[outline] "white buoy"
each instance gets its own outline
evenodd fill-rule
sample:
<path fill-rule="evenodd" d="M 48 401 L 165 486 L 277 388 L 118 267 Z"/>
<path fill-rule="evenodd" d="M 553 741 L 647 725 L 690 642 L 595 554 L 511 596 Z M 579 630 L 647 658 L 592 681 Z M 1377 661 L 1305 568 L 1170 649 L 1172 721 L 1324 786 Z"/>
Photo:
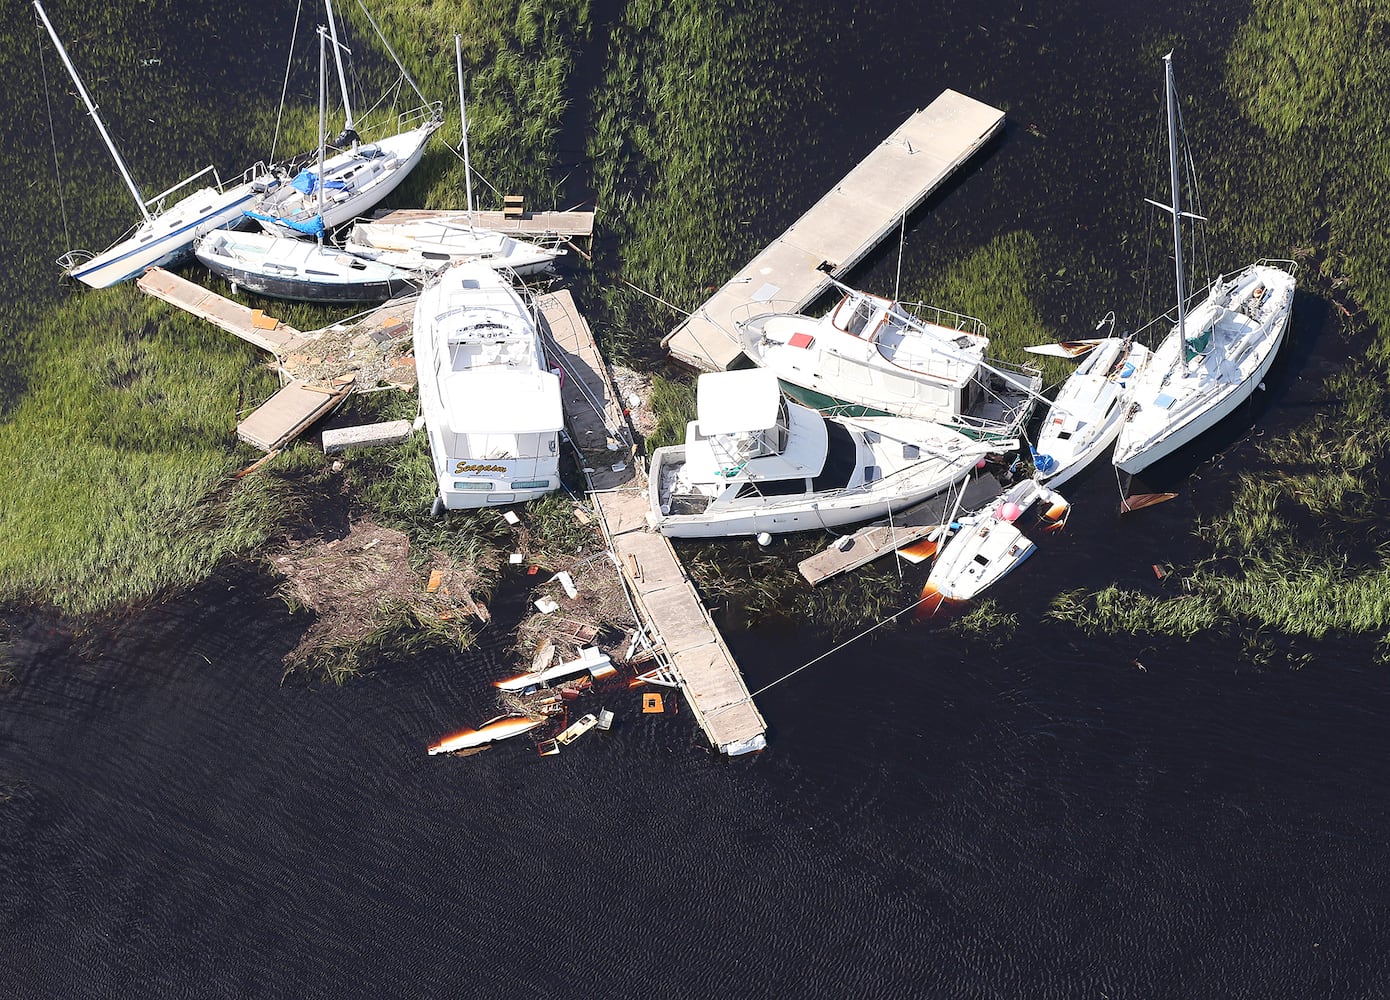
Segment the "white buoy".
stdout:
<path fill-rule="evenodd" d="M 757 543 L 761 546 L 765 547 L 771 544 L 772 538 L 771 534 L 767 532 L 761 532 L 756 537 Z"/>

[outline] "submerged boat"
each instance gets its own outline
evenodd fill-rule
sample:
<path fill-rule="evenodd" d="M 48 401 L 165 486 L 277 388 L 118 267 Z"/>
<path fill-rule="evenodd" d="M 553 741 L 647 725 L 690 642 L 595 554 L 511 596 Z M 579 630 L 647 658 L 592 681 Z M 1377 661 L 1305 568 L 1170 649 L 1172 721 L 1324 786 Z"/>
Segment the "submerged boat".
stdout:
<path fill-rule="evenodd" d="M 1029 477 L 1007 490 L 986 507 L 960 518 L 954 527 L 956 532 L 940 548 L 921 596 L 917 617 L 931 617 L 948 602 L 959 603 L 972 599 L 1016 568 L 1035 551 L 1035 544 L 1022 533 L 1015 523 L 1028 509 L 1040 502 L 1048 504 L 1043 519 L 1049 531 L 1063 523 L 1070 506 L 1061 495 Z"/>
<path fill-rule="evenodd" d="M 1122 471 L 1133 475 L 1187 444 L 1234 411 L 1259 386 L 1272 365 L 1290 320 L 1295 287 L 1295 262 L 1261 259 L 1230 278 L 1219 277 L 1202 303 L 1188 312 L 1181 230 L 1182 211 L 1177 148 L 1177 113 L 1171 52 L 1164 57 L 1169 141 L 1172 206 L 1158 206 L 1172 213 L 1176 279 L 1176 324 L 1135 379 L 1125 420 L 1119 433 L 1112 462 Z"/>
<path fill-rule="evenodd" d="M 556 260 L 567 252 L 562 247 L 526 241 L 495 231 L 472 227 L 465 223 L 443 220 L 413 220 L 395 223 L 375 222 L 358 222 L 354 224 L 343 248 L 356 256 L 414 270 L 436 269 L 457 261 L 477 261 L 498 270 L 510 271 L 521 276 L 536 274 L 552 268 Z"/>
<path fill-rule="evenodd" d="M 416 306 L 413 334 L 420 402 L 426 424 L 438 494 L 436 509 L 465 509 L 532 500 L 559 488 L 559 433 L 563 425 L 559 378 L 546 367 L 534 305 L 503 277 L 483 264 L 467 262 L 451 266 L 428 281 Z"/>
<path fill-rule="evenodd" d="M 793 313 L 766 313 L 739 323 L 740 346 L 753 362 L 776 373 L 788 394 L 798 401 L 831 414 L 854 416 L 897 416 L 941 423 L 979 438 L 1007 438 L 1017 436 L 1042 388 L 1042 376 L 1038 368 L 1006 364 L 986 357 L 989 342 L 984 324 L 975 318 L 925 306 L 914 307 L 930 316 L 927 320 L 895 301 L 839 285 L 844 297 L 820 319 Z"/>
<path fill-rule="evenodd" d="M 776 375 L 766 368 L 703 374 L 697 384 L 698 419 L 687 425 L 685 445 L 658 448 L 652 456 L 649 473 L 649 525 L 671 537 L 719 537 L 830 528 L 881 517 L 934 496 L 965 477 L 986 452 L 997 449 L 938 424 L 895 417 L 830 418 L 781 396 Z"/>
<path fill-rule="evenodd" d="M 198 261 L 240 289 L 275 298 L 325 303 L 375 303 L 416 291 L 422 283 L 419 273 L 364 259 L 319 242 L 275 236 L 260 232 L 216 231 L 200 240 L 195 250 Z"/>
<path fill-rule="evenodd" d="M 441 103 L 426 104 L 397 116 L 395 134 L 369 143 L 361 142 L 352 108 L 332 0 L 325 0 L 328 28 L 343 104 L 343 129 L 332 144 L 338 151 L 326 157 L 325 140 L 321 132 L 316 166 L 296 170 L 279 167 L 278 184 L 263 191 L 245 213 L 269 233 L 294 238 L 325 236 L 326 232 L 364 214 L 395 190 L 421 159 L 426 142 L 443 123 Z M 324 68 L 320 59 L 320 105 L 322 114 Z M 396 58 L 397 66 L 414 88 L 414 84 Z M 396 53 L 386 45 L 394 60 Z"/>
<path fill-rule="evenodd" d="M 259 192 L 274 186 L 263 163 L 250 168 L 234 183 L 224 185 L 211 165 L 152 198 L 145 199 L 110 136 L 63 45 L 39 1 L 32 4 L 56 47 L 143 218 L 130 234 L 99 254 L 72 249 L 57 261 L 67 275 L 95 288 L 109 287 L 142 274 L 148 268 L 176 263 L 188 257 L 196 239 L 210 232 L 244 223 L 243 210 Z M 212 185 L 206 183 L 166 207 L 165 200 L 211 174 Z"/>
<path fill-rule="evenodd" d="M 477 729 L 465 729 L 450 735 L 427 747 L 429 756 L 471 749 L 528 732 L 547 721 L 544 717 L 514 714 L 499 716 L 485 723 Z"/>
<path fill-rule="evenodd" d="M 1148 359 L 1148 349 L 1129 338 L 1110 337 L 1099 341 L 1062 385 L 1044 417 L 1032 456 L 1038 478 L 1058 486 L 1080 472 L 1114 442 L 1124 421 L 1133 380 Z"/>

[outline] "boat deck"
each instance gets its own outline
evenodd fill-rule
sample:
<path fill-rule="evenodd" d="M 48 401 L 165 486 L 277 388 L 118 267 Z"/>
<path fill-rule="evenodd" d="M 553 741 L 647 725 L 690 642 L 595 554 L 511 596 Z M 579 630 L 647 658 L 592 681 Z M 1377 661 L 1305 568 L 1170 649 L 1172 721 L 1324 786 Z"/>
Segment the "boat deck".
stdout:
<path fill-rule="evenodd" d="M 729 369 L 741 356 L 736 324 L 760 310 L 802 311 L 829 287 L 831 278 L 843 276 L 1002 127 L 1004 112 L 948 88 L 926 108 L 912 115 L 803 215 L 662 340 L 674 358 L 708 372 Z"/>
<path fill-rule="evenodd" d="M 593 500 L 636 607 L 658 637 L 659 656 L 672 670 L 699 725 L 713 746 L 725 752 L 763 737 L 767 727 L 751 698 L 737 664 L 684 571 L 668 539 L 647 529 L 647 487 L 617 396 L 589 329 L 567 291 L 541 296 L 539 303 L 555 356 L 566 373 L 562 393 L 571 436 L 584 456 Z"/>
<path fill-rule="evenodd" d="M 499 211 L 474 211 L 471 215 L 474 226 L 517 237 L 560 236 L 570 238 L 591 238 L 593 234 L 594 212 L 567 211 L 527 212 L 513 216 Z M 397 209 L 381 213 L 373 217 L 372 221 L 390 224 L 419 221 L 444 221 L 467 225 L 470 215 L 467 211 L 449 210 Z"/>

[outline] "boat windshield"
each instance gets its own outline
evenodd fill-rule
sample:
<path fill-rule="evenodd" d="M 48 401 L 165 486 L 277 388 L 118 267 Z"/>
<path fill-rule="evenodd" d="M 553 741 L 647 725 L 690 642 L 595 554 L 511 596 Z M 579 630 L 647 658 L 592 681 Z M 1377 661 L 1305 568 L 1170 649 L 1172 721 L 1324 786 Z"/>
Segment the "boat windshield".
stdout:
<path fill-rule="evenodd" d="M 846 295 L 836 307 L 832 314 L 831 321 L 835 328 L 857 337 L 864 333 L 875 311 L 875 304 L 865 297 L 857 295 Z"/>

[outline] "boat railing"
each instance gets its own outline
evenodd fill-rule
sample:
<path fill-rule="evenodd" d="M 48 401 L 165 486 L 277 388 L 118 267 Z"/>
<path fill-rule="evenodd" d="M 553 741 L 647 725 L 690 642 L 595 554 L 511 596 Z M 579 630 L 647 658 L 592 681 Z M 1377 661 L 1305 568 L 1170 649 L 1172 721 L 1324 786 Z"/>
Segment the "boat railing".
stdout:
<path fill-rule="evenodd" d="M 755 318 L 765 315 L 801 315 L 798 303 L 792 300 L 780 299 L 768 299 L 748 302 L 732 310 L 730 314 L 735 326 L 739 326 Z M 807 317 L 813 321 L 815 317 Z"/>
<path fill-rule="evenodd" d="M 435 101 L 409 110 L 401 113 L 397 116 L 397 130 L 404 130 L 415 127 L 428 121 L 443 120 L 443 106 L 442 101 Z"/>
<path fill-rule="evenodd" d="M 898 304 L 916 320 L 921 323 L 988 338 L 988 328 L 983 321 L 975 317 L 959 313 L 922 302 L 901 302 Z"/>
<path fill-rule="evenodd" d="M 145 200 L 144 205 L 148 207 L 155 207 L 161 204 L 166 197 L 211 173 L 217 188 L 221 190 L 222 185 L 217 173 L 215 166 L 211 164 L 162 192 Z"/>
<path fill-rule="evenodd" d="M 1280 258 L 1260 258 L 1255 262 L 1256 266 L 1262 266 L 1275 267 L 1287 271 L 1296 277 L 1299 267 L 1298 262 L 1292 259 Z"/>

